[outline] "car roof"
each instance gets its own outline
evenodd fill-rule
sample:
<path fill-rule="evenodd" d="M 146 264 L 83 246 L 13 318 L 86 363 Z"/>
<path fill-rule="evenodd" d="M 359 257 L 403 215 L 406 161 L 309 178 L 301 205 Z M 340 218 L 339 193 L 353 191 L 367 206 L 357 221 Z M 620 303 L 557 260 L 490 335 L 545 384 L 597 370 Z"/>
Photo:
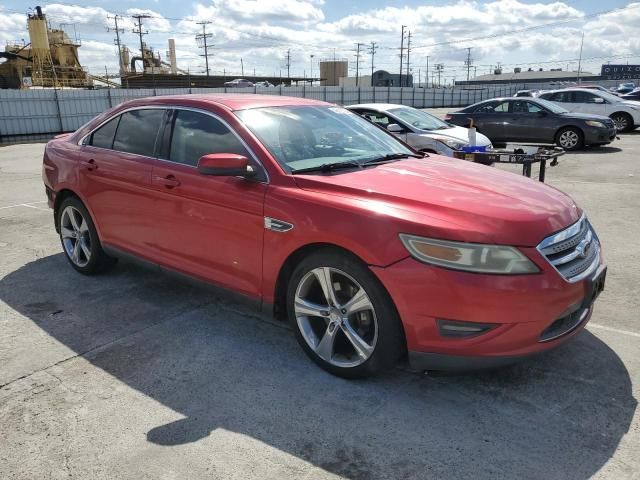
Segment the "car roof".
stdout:
<path fill-rule="evenodd" d="M 318 100 L 294 97 L 270 95 L 244 94 L 238 94 L 231 93 L 227 94 L 198 94 L 176 95 L 149 97 L 138 99 L 127 102 L 127 106 L 164 105 L 174 105 L 197 106 L 213 105 L 220 106 L 232 111 L 264 107 L 293 106 L 315 105 L 316 106 L 328 106 L 332 104 Z"/>
<path fill-rule="evenodd" d="M 400 104 L 380 103 L 369 103 L 365 104 L 358 104 L 346 106 L 347 109 L 359 108 L 375 110 L 383 112 L 392 109 L 405 107 L 406 108 L 414 108 L 404 105 Z"/>

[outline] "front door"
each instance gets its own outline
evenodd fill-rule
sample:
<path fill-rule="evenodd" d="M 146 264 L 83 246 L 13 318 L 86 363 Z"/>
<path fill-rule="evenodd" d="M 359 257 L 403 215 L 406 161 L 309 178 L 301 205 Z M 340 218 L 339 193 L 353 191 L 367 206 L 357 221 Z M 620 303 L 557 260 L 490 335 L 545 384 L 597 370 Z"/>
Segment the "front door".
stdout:
<path fill-rule="evenodd" d="M 159 255 L 157 261 L 162 265 L 252 296 L 259 296 L 261 292 L 262 254 L 264 227 L 263 207 L 267 184 L 259 179 L 249 180 L 239 177 L 219 177 L 200 174 L 196 168 L 199 157 L 211 153 L 234 153 L 252 157 L 243 144 L 224 122 L 207 112 L 177 109 L 174 113 L 162 158 L 156 161 L 152 174 L 152 183 L 155 194 L 156 242 Z M 255 163 L 254 168 L 262 168 Z"/>

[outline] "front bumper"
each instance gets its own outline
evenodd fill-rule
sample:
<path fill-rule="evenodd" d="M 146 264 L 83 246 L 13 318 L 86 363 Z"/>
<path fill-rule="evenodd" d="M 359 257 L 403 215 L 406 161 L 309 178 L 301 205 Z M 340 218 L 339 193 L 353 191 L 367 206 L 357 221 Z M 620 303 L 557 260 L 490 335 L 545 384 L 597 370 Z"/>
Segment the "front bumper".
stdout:
<path fill-rule="evenodd" d="M 388 290 L 395 303 L 403 323 L 411 362 L 414 369 L 455 370 L 493 367 L 514 362 L 559 346 L 580 331 L 588 321 L 592 312 L 590 285 L 590 278 L 570 284 L 533 248 L 521 248 L 523 252 L 537 264 L 541 271 L 537 274 L 513 276 L 473 274 L 426 265 L 409 257 L 387 268 L 371 267 L 374 273 Z M 438 327 L 438 320 L 496 325 L 492 329 L 479 335 L 467 337 L 454 337 L 443 335 Z M 577 311 L 579 319 L 556 336 L 547 334 L 558 322 Z"/>
<path fill-rule="evenodd" d="M 617 135 L 617 131 L 615 127 L 611 128 L 603 128 L 589 127 L 584 129 L 584 140 L 586 145 L 601 144 L 606 144 L 610 143 L 615 140 Z"/>

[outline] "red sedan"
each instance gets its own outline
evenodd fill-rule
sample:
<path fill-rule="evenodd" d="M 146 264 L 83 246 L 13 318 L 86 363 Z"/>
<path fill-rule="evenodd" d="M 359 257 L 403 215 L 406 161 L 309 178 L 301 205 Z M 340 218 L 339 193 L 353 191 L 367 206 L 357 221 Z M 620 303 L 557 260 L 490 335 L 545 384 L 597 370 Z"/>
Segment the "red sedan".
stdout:
<path fill-rule="evenodd" d="M 362 118 L 338 106 L 317 101 L 273 96 L 239 95 L 190 95 L 143 99 L 127 102 L 105 113 L 74 132 L 49 141 L 44 154 L 43 175 L 49 202 L 66 256 L 75 270 L 90 275 L 111 266 L 119 256 L 133 257 L 244 294 L 282 318 L 288 318 L 304 351 L 323 368 L 342 377 L 367 376 L 392 365 L 407 351 L 411 364 L 418 369 L 460 369 L 500 365 L 553 348 L 575 335 L 589 320 L 595 298 L 603 288 L 606 270 L 598 237 L 584 214 L 567 195 L 535 181 L 481 165 L 435 156 L 424 157 Z"/>

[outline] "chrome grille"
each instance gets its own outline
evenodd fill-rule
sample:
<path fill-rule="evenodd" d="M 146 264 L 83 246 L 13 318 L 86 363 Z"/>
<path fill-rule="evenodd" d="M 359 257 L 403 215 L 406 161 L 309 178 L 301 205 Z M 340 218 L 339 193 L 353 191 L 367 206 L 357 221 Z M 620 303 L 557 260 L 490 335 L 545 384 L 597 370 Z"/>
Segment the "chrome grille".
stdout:
<path fill-rule="evenodd" d="M 562 276 L 569 282 L 576 282 L 585 278 L 597 268 L 600 258 L 600 246 L 598 238 L 588 220 L 583 216 L 578 222 L 555 234 L 546 238 L 538 245 L 537 249 Z"/>

